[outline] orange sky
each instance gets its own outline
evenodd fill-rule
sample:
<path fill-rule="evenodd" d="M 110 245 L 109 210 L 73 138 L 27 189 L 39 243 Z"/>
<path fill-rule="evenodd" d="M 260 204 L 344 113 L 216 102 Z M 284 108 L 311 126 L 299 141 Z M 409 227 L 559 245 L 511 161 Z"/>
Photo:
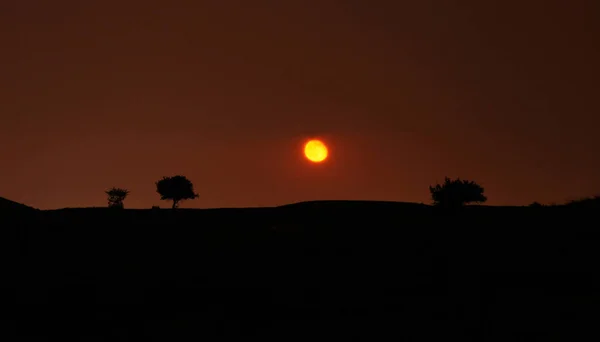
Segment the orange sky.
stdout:
<path fill-rule="evenodd" d="M 474 179 L 485 187 L 490 204 L 527 204 L 533 201 L 554 202 L 600 193 L 599 70 L 600 53 L 595 39 L 600 33 L 597 17 L 600 7 L 596 1 L 486 1 L 464 0 L 459 5 L 434 0 L 406 1 L 311 0 L 263 1 L 35 1 L 1 1 L 0 7 L 0 196 L 41 208 L 106 206 L 104 190 L 115 185 L 132 191 L 125 206 L 145 208 L 161 204 L 153 183 L 164 175 L 185 174 L 195 183 L 200 198 L 182 207 L 265 206 L 317 199 L 369 199 L 429 202 L 428 186 L 446 176 Z M 320 166 L 303 161 L 300 148 L 306 138 L 320 135 L 330 146 L 331 159 Z"/>

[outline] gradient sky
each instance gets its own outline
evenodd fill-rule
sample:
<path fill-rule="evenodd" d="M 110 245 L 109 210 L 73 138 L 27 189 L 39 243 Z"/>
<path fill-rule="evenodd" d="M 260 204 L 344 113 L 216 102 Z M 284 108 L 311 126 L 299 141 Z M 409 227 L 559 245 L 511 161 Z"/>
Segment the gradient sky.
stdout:
<path fill-rule="evenodd" d="M 125 207 L 146 209 L 154 205 L 167 206 L 155 192 L 154 182 L 165 175 L 184 174 L 193 181 L 201 198 L 183 203 L 183 207 L 271 206 L 306 200 L 331 199 L 355 199 L 430 202 L 428 186 L 448 176 L 475 180 L 484 186 L 491 205 L 559 202 L 600 193 L 600 51 L 598 47 L 600 2 L 593 0 L 464 0 L 460 1 L 424 0 L 323 0 L 67 1 L 0 1 L 0 196 L 40 208 L 106 206 L 104 190 L 115 185 L 132 191 Z M 319 166 L 307 163 L 300 154 L 304 139 L 320 135 L 330 146 L 331 159 Z"/>

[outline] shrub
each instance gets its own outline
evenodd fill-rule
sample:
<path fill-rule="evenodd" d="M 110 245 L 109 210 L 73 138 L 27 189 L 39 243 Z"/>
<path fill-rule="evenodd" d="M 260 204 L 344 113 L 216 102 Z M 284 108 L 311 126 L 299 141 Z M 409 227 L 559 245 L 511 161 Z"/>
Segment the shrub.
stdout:
<path fill-rule="evenodd" d="M 487 199 L 484 195 L 484 188 L 472 181 L 458 179 L 454 180 L 446 177 L 444 183 L 429 187 L 429 188 L 434 205 L 443 207 L 452 208 L 462 207 L 463 206 L 470 203 L 482 203 L 487 201 Z"/>

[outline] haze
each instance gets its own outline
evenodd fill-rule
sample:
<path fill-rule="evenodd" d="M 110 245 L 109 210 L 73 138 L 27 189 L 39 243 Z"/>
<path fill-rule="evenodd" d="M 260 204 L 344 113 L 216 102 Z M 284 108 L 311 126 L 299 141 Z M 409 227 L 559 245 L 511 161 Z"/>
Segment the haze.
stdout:
<path fill-rule="evenodd" d="M 460 5 L 439 1 L 296 1 L 4 1 L 0 5 L 0 195 L 39 208 L 106 206 L 105 190 L 115 185 L 132 191 L 125 204 L 129 209 L 161 205 L 153 183 L 164 175 L 183 174 L 192 180 L 201 196 L 188 207 L 233 207 L 266 206 L 321 199 L 362 199 L 430 202 L 427 187 L 446 176 L 473 179 L 485 187 L 491 205 L 559 202 L 600 193 L 600 151 L 598 87 L 600 54 L 597 46 L 599 5 L 593 1 L 460 1 Z M 331 147 L 330 160 L 321 167 L 307 164 L 300 151 L 305 138 L 322 135 Z"/>

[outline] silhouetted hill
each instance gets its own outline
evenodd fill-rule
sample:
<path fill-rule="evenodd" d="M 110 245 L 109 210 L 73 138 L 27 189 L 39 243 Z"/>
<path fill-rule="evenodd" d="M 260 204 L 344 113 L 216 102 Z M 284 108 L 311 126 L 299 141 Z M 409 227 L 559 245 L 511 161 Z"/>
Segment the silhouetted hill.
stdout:
<path fill-rule="evenodd" d="M 386 338 L 426 341 L 456 338 L 462 341 L 514 340 L 525 336 L 575 340 L 600 318 L 596 308 L 600 303 L 599 242 L 596 211 L 577 207 L 500 207 L 472 206 L 458 212 L 447 212 L 422 204 L 360 201 L 314 201 L 269 208 L 116 210 L 105 208 L 66 209 L 42 211 L 37 220 L 18 225 L 3 237 L 3 308 L 9 312 L 16 336 L 43 341 L 53 336 L 63 339 L 110 341 L 141 339 L 149 341 L 258 338 L 262 340 L 301 341 L 317 336 L 330 339 L 379 340 Z"/>
<path fill-rule="evenodd" d="M 396 210 L 401 209 L 410 209 L 428 207 L 428 205 L 416 203 L 408 202 L 382 201 L 347 200 L 321 200 L 317 201 L 308 201 L 300 202 L 279 206 L 279 208 L 300 208 L 305 209 L 310 208 L 315 209 L 315 208 L 328 210 L 345 209 L 354 209 L 367 210 L 371 209 L 380 210 L 392 209 Z"/>
<path fill-rule="evenodd" d="M 573 208 L 582 208 L 600 210 L 600 196 L 595 196 L 593 197 L 589 197 L 571 201 L 566 204 L 565 206 Z"/>
<path fill-rule="evenodd" d="M 28 221 L 35 220 L 41 211 L 23 204 L 16 202 L 0 197 L 0 224 L 4 224 L 9 223 L 13 225 L 18 223 L 23 224 Z"/>
<path fill-rule="evenodd" d="M 0 197 L 0 212 L 19 211 L 24 211 L 31 210 L 29 211 L 38 210 L 23 204 L 16 202 Z"/>

